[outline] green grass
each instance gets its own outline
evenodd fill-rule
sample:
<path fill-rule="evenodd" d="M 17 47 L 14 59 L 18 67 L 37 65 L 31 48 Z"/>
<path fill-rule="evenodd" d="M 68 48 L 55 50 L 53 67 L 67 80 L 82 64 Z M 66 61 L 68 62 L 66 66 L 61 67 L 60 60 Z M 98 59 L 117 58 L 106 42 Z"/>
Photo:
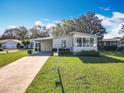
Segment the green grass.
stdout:
<path fill-rule="evenodd" d="M 67 93 L 124 93 L 124 58 L 119 58 L 117 57 L 124 56 L 123 53 L 119 52 L 118 53 L 118 54 L 115 54 L 115 52 L 111 52 L 111 56 L 109 56 L 108 55 L 109 52 L 106 52 L 104 50 L 104 55 L 107 55 L 104 57 L 105 56 L 98 57 L 94 57 L 70 56 L 53 56 L 49 58 L 47 62 L 44 66 L 39 72 L 31 84 L 26 91 L 26 93 L 62 93 L 62 89 L 61 85 L 56 82 L 60 82 L 60 78 L 57 71 L 58 67 L 60 70 L 60 71 L 62 82 L 64 88 L 64 92 Z M 119 53 L 120 56 L 118 56 Z M 114 53 L 114 58 L 113 56 Z M 57 87 L 56 85 L 57 83 Z"/>
<path fill-rule="evenodd" d="M 18 59 L 27 55 L 27 52 L 25 51 L 18 51 L 20 52 L 16 52 L 6 53 L 0 53 L 0 67 L 1 67 L 10 63 Z"/>

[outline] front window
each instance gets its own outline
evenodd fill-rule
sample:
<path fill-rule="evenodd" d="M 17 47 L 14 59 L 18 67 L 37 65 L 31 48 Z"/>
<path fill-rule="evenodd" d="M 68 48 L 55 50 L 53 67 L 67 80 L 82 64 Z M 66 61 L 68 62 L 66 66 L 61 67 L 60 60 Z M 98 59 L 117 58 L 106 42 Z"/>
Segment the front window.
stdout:
<path fill-rule="evenodd" d="M 94 45 L 94 38 L 90 38 L 90 46 L 93 47 Z"/>
<path fill-rule="evenodd" d="M 86 38 L 83 38 L 83 47 L 86 47 Z"/>
<path fill-rule="evenodd" d="M 77 44 L 77 47 L 81 47 L 82 45 L 82 38 L 77 38 L 77 42 L 76 40 Z"/>
<path fill-rule="evenodd" d="M 61 48 L 66 48 L 66 40 L 62 40 L 61 43 Z"/>
<path fill-rule="evenodd" d="M 94 45 L 94 38 L 77 38 L 76 41 L 76 46 L 79 47 L 91 47 L 89 46 L 93 47 Z"/>
<path fill-rule="evenodd" d="M 90 40 L 88 39 L 90 38 L 86 38 L 86 46 L 90 47 L 89 46 Z"/>

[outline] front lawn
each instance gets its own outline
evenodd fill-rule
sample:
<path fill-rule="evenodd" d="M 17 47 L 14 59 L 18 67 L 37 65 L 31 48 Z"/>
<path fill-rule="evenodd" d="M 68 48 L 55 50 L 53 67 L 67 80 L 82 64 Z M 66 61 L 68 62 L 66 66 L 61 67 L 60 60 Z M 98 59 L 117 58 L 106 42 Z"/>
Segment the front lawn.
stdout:
<path fill-rule="evenodd" d="M 70 56 L 53 56 L 49 58 L 47 62 L 37 75 L 31 84 L 26 91 L 26 93 L 124 93 L 124 58 L 117 58 L 120 57 L 117 53 L 117 56 L 114 52 L 110 54 L 110 52 L 108 57 L 108 52 L 104 52 L 105 58 L 104 56 L 100 57 L 94 57 Z M 124 57 L 123 53 L 120 52 L 120 55 Z M 58 69 L 58 67 L 60 72 L 59 74 Z"/>
<path fill-rule="evenodd" d="M 20 52 L 16 52 L 4 53 L 0 53 L 0 67 L 1 67 L 14 61 L 18 59 L 27 55 L 27 52 L 25 51 L 18 51 Z"/>

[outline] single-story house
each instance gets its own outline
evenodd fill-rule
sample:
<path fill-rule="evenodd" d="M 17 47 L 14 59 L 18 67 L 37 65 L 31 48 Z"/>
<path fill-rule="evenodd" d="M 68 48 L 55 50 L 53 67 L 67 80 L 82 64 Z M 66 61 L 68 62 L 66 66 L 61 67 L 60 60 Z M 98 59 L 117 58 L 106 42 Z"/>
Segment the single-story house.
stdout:
<path fill-rule="evenodd" d="M 0 48 L 9 49 L 16 49 L 17 48 L 17 44 L 20 43 L 21 43 L 21 41 L 14 39 L 6 39 L 4 40 L 0 40 Z"/>
<path fill-rule="evenodd" d="M 119 39 L 104 39 L 98 43 L 100 44 L 98 45 L 103 46 L 115 46 L 119 47 L 122 46 L 121 40 Z"/>
<path fill-rule="evenodd" d="M 70 51 L 74 53 L 79 52 L 83 50 L 96 50 L 97 52 L 97 37 L 98 36 L 89 34 L 77 32 L 70 32 L 70 33 L 66 35 L 60 36 L 54 38 L 50 37 L 46 38 L 42 38 L 34 39 L 34 49 L 36 49 L 42 51 L 53 51 L 51 50 L 56 48 L 57 49 L 63 48 L 61 49 L 70 49 Z"/>

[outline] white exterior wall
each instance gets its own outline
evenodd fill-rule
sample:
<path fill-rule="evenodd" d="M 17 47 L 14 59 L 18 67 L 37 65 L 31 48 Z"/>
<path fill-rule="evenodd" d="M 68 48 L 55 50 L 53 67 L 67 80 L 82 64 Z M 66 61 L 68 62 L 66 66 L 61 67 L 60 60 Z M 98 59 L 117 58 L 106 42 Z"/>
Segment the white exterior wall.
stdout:
<path fill-rule="evenodd" d="M 61 48 L 61 42 L 62 40 L 66 40 L 66 48 L 70 48 L 71 51 L 75 53 L 79 52 L 83 50 L 96 50 L 97 52 L 97 36 L 83 35 L 77 34 L 73 34 L 75 35 L 63 37 L 59 38 L 53 39 L 53 48 Z M 77 47 L 76 42 L 76 38 L 90 38 L 88 39 L 93 38 L 94 38 L 94 45 L 92 46 L 87 46 L 83 47 L 85 46 Z"/>
<path fill-rule="evenodd" d="M 75 35 L 73 36 L 74 38 L 73 37 L 74 45 L 73 52 L 79 52 L 83 50 L 96 50 L 97 52 L 97 37 L 88 35 L 87 35 L 73 34 Z M 84 46 L 78 47 L 76 45 L 76 38 L 90 38 L 88 39 L 93 38 L 94 38 L 94 43 L 95 43 L 93 47 L 89 46 L 85 46 L 84 48 Z"/>
<path fill-rule="evenodd" d="M 70 48 L 70 51 L 72 49 L 73 45 L 72 44 L 72 40 L 73 40 L 72 36 L 64 36 L 66 37 L 62 37 L 53 39 L 53 48 L 61 48 L 61 42 L 62 40 L 66 40 L 66 48 Z"/>

